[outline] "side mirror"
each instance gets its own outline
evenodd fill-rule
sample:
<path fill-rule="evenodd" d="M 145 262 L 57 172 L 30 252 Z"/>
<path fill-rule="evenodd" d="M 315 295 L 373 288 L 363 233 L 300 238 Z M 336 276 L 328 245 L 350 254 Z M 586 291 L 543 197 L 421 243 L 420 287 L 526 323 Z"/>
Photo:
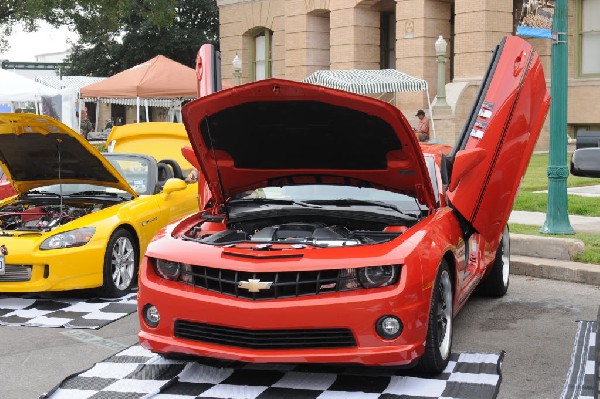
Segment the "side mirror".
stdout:
<path fill-rule="evenodd" d="M 454 191 L 462 178 L 472 170 L 481 162 L 482 162 L 486 155 L 485 149 L 481 148 L 472 148 L 474 149 L 461 150 L 457 152 L 453 164 L 450 183 L 448 187 L 448 191 Z"/>
<path fill-rule="evenodd" d="M 171 178 L 166 181 L 162 191 L 162 195 L 164 199 L 167 199 L 172 192 L 180 191 L 186 189 L 187 185 L 183 180 L 175 178 Z"/>
<path fill-rule="evenodd" d="M 574 151 L 570 165 L 570 171 L 572 175 L 577 176 L 585 177 L 600 178 L 600 148 L 582 148 Z"/>

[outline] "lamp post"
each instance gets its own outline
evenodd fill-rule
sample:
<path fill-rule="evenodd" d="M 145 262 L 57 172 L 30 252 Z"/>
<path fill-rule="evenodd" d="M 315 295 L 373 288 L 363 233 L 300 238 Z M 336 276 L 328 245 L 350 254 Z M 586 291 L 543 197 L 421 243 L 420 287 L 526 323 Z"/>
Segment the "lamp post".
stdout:
<path fill-rule="evenodd" d="M 445 70 L 447 42 L 446 42 L 441 33 L 435 43 L 435 49 L 437 57 L 438 68 L 437 69 L 438 73 L 437 86 L 437 93 L 435 107 L 437 109 L 445 109 L 450 108 L 446 101 L 445 84 Z"/>
<path fill-rule="evenodd" d="M 241 74 L 242 62 L 236 51 L 236 53 L 232 61 L 234 84 L 236 85 L 240 85 L 241 81 Z"/>
<path fill-rule="evenodd" d="M 547 169 L 548 183 L 548 196 L 546 221 L 539 232 L 547 234 L 571 234 L 575 233 L 570 223 L 568 213 L 567 180 L 569 172 L 567 165 L 567 135 L 565 130 L 567 125 L 568 62 L 567 30 L 568 12 L 568 0 L 557 0 L 555 4 L 555 11 L 553 17 L 553 33 L 552 56 L 551 85 L 550 130 L 549 157 L 549 164 Z"/>

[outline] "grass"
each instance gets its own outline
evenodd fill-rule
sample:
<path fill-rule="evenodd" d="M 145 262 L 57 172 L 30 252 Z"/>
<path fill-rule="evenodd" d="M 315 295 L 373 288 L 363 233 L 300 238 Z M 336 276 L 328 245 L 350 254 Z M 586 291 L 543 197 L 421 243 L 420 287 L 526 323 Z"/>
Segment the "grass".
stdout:
<path fill-rule="evenodd" d="M 542 191 L 548 189 L 548 179 L 547 175 L 548 157 L 548 153 L 540 153 L 532 155 L 528 168 L 521 184 L 520 190 L 513 207 L 514 210 L 543 212 L 547 212 L 547 193 L 535 193 L 535 191 Z M 573 215 L 594 216 L 600 217 L 600 208 L 599 204 L 600 200 L 598 197 L 585 197 L 573 195 L 568 195 L 568 213 Z M 591 178 L 577 177 L 569 174 L 567 181 L 567 187 L 574 187 L 600 184 L 600 180 Z"/>
<path fill-rule="evenodd" d="M 586 263 L 600 264 L 600 234 L 586 233 L 577 233 L 573 235 L 554 235 L 550 236 L 546 234 L 542 234 L 539 232 L 540 228 L 539 226 L 516 224 L 510 223 L 509 228 L 511 233 L 541 236 L 545 237 L 577 239 L 583 241 L 585 247 L 584 252 L 578 255 L 574 260 L 574 261 Z"/>
<path fill-rule="evenodd" d="M 513 207 L 514 210 L 542 212 L 547 213 L 547 193 L 534 193 L 548 189 L 547 167 L 548 163 L 548 153 L 539 153 L 532 156 L 526 173 L 521 183 L 520 190 Z M 587 263 L 600 264 L 600 234 L 586 233 L 577 233 L 573 235 L 552 235 L 551 237 L 578 239 L 584 242 L 585 251 L 576 257 L 575 261 Z M 574 195 L 568 195 L 568 213 L 572 215 L 595 216 L 600 217 L 600 197 L 586 197 Z M 548 237 L 547 233 L 541 235 L 539 226 L 522 225 L 510 223 L 510 232 L 515 233 Z M 569 174 L 567 181 L 567 187 L 574 187 L 600 184 L 600 179 L 596 179 L 573 176 Z"/>

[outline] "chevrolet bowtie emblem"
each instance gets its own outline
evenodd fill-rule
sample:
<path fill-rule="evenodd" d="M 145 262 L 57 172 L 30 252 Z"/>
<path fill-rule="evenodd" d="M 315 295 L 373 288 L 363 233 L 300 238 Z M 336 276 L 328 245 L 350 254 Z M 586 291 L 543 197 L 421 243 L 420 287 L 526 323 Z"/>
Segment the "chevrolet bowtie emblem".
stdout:
<path fill-rule="evenodd" d="M 246 289 L 250 292 L 258 292 L 261 290 L 270 288 L 272 284 L 272 282 L 261 282 L 260 279 L 250 279 L 247 281 L 241 281 L 238 283 L 238 287 L 241 288 Z"/>

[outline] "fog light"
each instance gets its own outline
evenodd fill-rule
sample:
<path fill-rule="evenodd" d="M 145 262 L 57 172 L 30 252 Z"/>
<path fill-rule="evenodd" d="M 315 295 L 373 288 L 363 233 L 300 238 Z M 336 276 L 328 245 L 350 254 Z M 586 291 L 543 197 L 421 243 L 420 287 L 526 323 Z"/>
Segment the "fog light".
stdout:
<path fill-rule="evenodd" d="M 153 327 L 154 327 L 158 326 L 160 319 L 160 315 L 158 310 L 154 305 L 148 304 L 144 306 L 144 320 L 148 326 Z"/>
<path fill-rule="evenodd" d="M 383 316 L 377 321 L 376 326 L 376 330 L 379 336 L 385 339 L 393 339 L 397 338 L 401 334 L 403 327 L 402 323 L 397 317 L 393 316 Z"/>

